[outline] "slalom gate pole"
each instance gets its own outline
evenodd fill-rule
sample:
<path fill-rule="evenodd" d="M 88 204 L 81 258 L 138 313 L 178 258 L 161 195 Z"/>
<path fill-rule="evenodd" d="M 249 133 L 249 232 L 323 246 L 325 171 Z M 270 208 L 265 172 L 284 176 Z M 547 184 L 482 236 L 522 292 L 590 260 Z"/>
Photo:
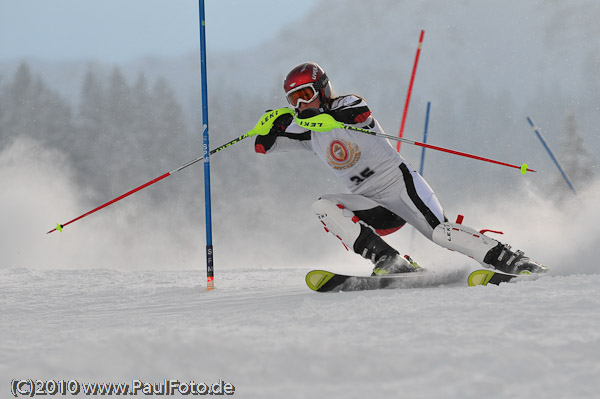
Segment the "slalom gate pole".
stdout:
<path fill-rule="evenodd" d="M 404 108 L 399 135 L 398 137 L 401 138 L 403 137 L 404 129 L 409 105 L 415 76 L 421 49 L 424 35 L 425 31 L 421 30 L 419 41 L 417 49 L 414 63 L 410 81 Z M 401 141 L 398 141 L 397 146 L 397 152 L 400 152 Z"/>
<path fill-rule="evenodd" d="M 327 132 L 336 128 L 341 128 L 388 139 L 418 146 L 470 158 L 513 168 L 519 169 L 523 175 L 528 171 L 535 172 L 535 170 L 528 168 L 526 163 L 519 166 L 467 153 L 436 146 L 415 141 L 369 130 L 350 126 L 336 120 L 330 115 L 324 113 L 313 117 L 304 119 L 295 118 L 298 125 L 307 129 L 319 132 Z"/>
<path fill-rule="evenodd" d="M 199 19 L 200 49 L 201 80 L 202 88 L 202 109 L 203 131 L 204 178 L 205 188 L 205 213 L 206 235 L 207 285 L 207 290 L 214 290 L 214 285 L 213 249 L 212 236 L 211 192 L 210 179 L 210 163 L 209 140 L 208 106 L 207 83 L 206 48 L 205 13 L 204 0 L 199 0 Z"/>
<path fill-rule="evenodd" d="M 430 109 L 431 102 L 428 102 L 427 105 L 426 112 L 425 125 L 424 130 L 423 143 L 427 143 L 428 128 Z M 423 176 L 425 157 L 426 148 L 422 148 L 421 158 L 419 172 L 420 175 Z M 414 251 L 414 247 L 415 233 L 416 229 L 413 227 L 411 230 L 411 247 Z"/>
<path fill-rule="evenodd" d="M 62 232 L 62 229 L 68 225 L 77 221 L 106 207 L 137 192 L 182 170 L 204 159 L 204 155 L 184 164 L 172 171 L 157 177 L 107 202 L 63 224 L 57 223 L 57 227 L 47 232 L 49 234 L 57 230 Z M 253 135 L 251 130 L 250 132 L 238 137 L 231 141 L 221 146 L 210 151 L 210 155 L 214 154 L 244 139 Z"/>
<path fill-rule="evenodd" d="M 563 169 L 547 143 L 540 130 L 529 116 L 527 116 L 527 120 L 530 125 L 533 129 L 536 135 L 548 153 L 550 157 L 558 169 L 566 183 L 573 192 L 576 195 L 576 191 L 573 185 L 568 177 L 566 173 Z"/>
<path fill-rule="evenodd" d="M 427 102 L 426 115 L 424 131 L 424 134 L 423 143 L 427 143 L 428 127 L 430 111 L 430 108 L 431 102 Z M 422 151 L 420 165 L 419 173 L 422 177 L 423 175 L 426 148 L 423 148 Z"/>

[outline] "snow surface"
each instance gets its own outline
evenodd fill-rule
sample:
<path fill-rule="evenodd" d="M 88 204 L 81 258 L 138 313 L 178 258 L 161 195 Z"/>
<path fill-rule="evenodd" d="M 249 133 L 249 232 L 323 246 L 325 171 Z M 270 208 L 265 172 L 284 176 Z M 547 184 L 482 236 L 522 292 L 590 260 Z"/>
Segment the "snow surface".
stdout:
<path fill-rule="evenodd" d="M 314 217 L 296 227 L 319 234 L 324 246 L 339 246 L 335 261 L 326 255 L 317 263 L 306 257 L 286 260 L 263 253 L 275 245 L 284 250 L 305 244 L 282 236 L 280 241 L 267 240 L 263 231 L 248 232 L 245 244 L 219 241 L 215 250 L 216 290 L 206 293 L 201 226 L 190 227 L 176 221 L 179 209 L 147 210 L 134 200 L 113 205 L 112 209 L 68 226 L 64 233 L 45 234 L 59 218 L 85 211 L 87 207 L 58 155 L 21 140 L 0 154 L 0 179 L 4 188 L 0 200 L 0 218 L 3 224 L 0 253 L 0 397 L 8 397 L 12 378 L 50 379 L 77 379 L 81 382 L 128 382 L 135 379 L 152 382 L 174 379 L 211 383 L 222 379 L 236 386 L 234 398 L 596 398 L 600 389 L 600 278 L 596 250 L 600 245 L 599 181 L 559 205 L 536 194 L 511 191 L 506 198 L 491 198 L 474 205 L 464 204 L 465 224 L 484 219 L 487 227 L 504 229 L 506 240 L 552 268 L 548 276 L 532 281 L 486 287 L 466 287 L 464 282 L 433 288 L 324 294 L 309 291 L 303 276 L 314 267 L 368 273 L 367 261 L 343 250 L 335 238 L 324 233 Z M 408 252 L 431 270 L 478 267 L 472 259 L 417 241 Z M 390 243 L 404 249 L 412 238 L 408 229 L 390 236 Z M 217 256 L 226 251 L 235 252 L 236 263 Z M 148 215 L 160 216 L 164 212 L 164 223 L 152 222 Z"/>
<path fill-rule="evenodd" d="M 0 326 L 0 373 L 4 398 L 11 378 L 69 379 L 122 382 L 140 379 L 148 383 L 171 379 L 213 382 L 222 379 L 234 385 L 236 398 L 595 398 L 600 387 L 600 293 L 600 275 L 546 276 L 537 280 L 485 287 L 466 287 L 464 283 L 433 288 L 326 294 L 311 292 L 304 284 L 305 268 L 245 269 L 216 273 L 216 291 L 204 292 L 205 273 L 193 271 L 40 270 L 13 268 L 0 270 L 1 321 Z"/>
<path fill-rule="evenodd" d="M 222 379 L 236 386 L 234 398 L 598 398 L 600 389 L 600 271 L 596 254 L 600 244 L 600 181 L 577 185 L 578 194 L 559 202 L 545 183 L 556 171 L 524 120 L 530 114 L 544 129 L 551 144 L 557 144 L 565 108 L 574 108 L 591 152 L 599 152 L 594 133 L 598 43 L 597 1 L 561 2 L 520 1 L 447 3 L 398 1 L 364 2 L 322 1 L 312 15 L 254 51 L 210 56 L 210 94 L 238 93 L 236 76 L 253 76 L 261 99 L 245 98 L 234 127 L 214 117 L 215 144 L 226 142 L 251 127 L 259 113 L 283 99 L 277 76 L 298 62 L 314 58 L 327 68 L 341 92 L 356 92 L 366 97 L 387 130 L 397 126 L 419 29 L 427 31 L 406 132 L 421 132 L 426 100 L 434 104 L 431 126 L 438 144 L 514 163 L 527 161 L 540 173 L 523 175 L 457 158 L 428 156 L 426 177 L 439 195 L 449 219 L 464 213 L 467 226 L 505 231 L 500 238 L 550 267 L 550 273 L 539 280 L 485 287 L 467 287 L 465 282 L 431 288 L 324 294 L 309 291 L 303 276 L 314 267 L 368 274 L 368 262 L 342 249 L 337 239 L 324 233 L 309 204 L 325 192 L 297 183 L 291 172 L 305 165 L 296 158 L 286 159 L 287 169 L 279 169 L 275 159 L 252 161 L 281 175 L 270 197 L 252 198 L 245 184 L 227 186 L 214 179 L 215 191 L 244 199 L 224 218 L 214 218 L 216 291 L 205 292 L 204 227 L 189 216 L 203 211 L 202 193 L 196 209 L 147 205 L 143 192 L 69 226 L 64 233 L 44 234 L 58 223 L 67 221 L 134 187 L 124 183 L 122 190 L 91 199 L 76 181 L 76 174 L 65 155 L 24 137 L 3 145 L 0 155 L 0 322 L 0 398 L 8 398 L 12 378 L 76 379 L 82 382 L 160 382 L 166 379 L 212 383 Z M 197 53 L 178 60 L 140 61 L 124 68 L 132 77 L 143 69 L 152 78 L 165 74 L 196 116 L 198 105 Z M 432 270 L 476 269 L 475 261 L 437 247 L 406 229 L 385 239 Z M 84 67 L 67 64 L 38 66 L 45 80 L 70 99 L 79 97 L 81 78 L 93 63 L 84 59 Z M 215 157 L 214 164 L 236 170 L 235 158 L 253 149 L 246 141 L 227 150 L 227 157 Z M 173 185 L 172 196 L 181 195 L 180 187 L 200 181 L 200 171 L 189 170 Z M 386 56 L 386 62 L 372 62 L 372 57 L 356 58 L 356 50 L 367 48 Z M 129 162 L 99 153 L 108 162 L 122 162 L 123 170 L 115 179 L 127 179 Z M 150 165 L 146 175 L 135 176 L 136 185 L 165 172 Z M 298 34 L 297 26 L 323 26 L 323 30 Z M 279 191 L 298 193 L 293 204 L 284 202 Z M 252 215 L 257 224 L 240 226 L 240 214 Z M 488 180 L 504 190 L 500 196 L 485 189 Z M 239 170 L 234 183 L 257 177 Z M 355 41 L 338 27 L 352 23 Z M 367 79 L 356 78 L 356 70 L 369 67 Z M 108 76 L 113 67 L 104 64 L 93 66 Z M 182 154 L 171 167 L 192 158 Z M 223 204 L 214 196 L 215 215 Z M 347 68 L 347 59 L 355 59 L 357 68 Z M 225 100 L 227 111 L 236 103 Z"/>

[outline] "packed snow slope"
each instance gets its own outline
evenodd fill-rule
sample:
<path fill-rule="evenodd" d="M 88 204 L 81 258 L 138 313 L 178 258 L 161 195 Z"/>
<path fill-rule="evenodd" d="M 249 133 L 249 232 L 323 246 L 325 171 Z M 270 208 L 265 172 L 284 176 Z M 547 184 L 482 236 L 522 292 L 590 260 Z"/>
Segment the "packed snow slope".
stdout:
<path fill-rule="evenodd" d="M 563 398 L 596 398 L 599 387 L 600 357 L 599 275 L 550 275 L 537 280 L 486 287 L 467 287 L 463 284 L 424 289 L 388 290 L 352 293 L 320 294 L 307 290 L 302 279 L 307 268 L 253 269 L 217 272 L 217 290 L 203 293 L 204 273 L 196 271 L 39 270 L 14 268 L 0 270 L 1 338 L 0 384 L 7 397 L 12 378 L 53 379 L 75 379 L 81 382 L 162 382 L 165 378 L 211 384 L 222 379 L 236 387 L 234 397 L 245 398 Z"/>
<path fill-rule="evenodd" d="M 200 168 L 182 173 L 48 236 L 45 232 L 199 155 L 198 147 L 185 142 L 188 153 L 167 154 L 174 149 L 169 129 L 149 136 L 166 153 L 155 159 L 141 148 L 121 156 L 109 151 L 96 151 L 84 142 L 79 150 L 72 138 L 51 146 L 40 137 L 20 130 L 0 130 L 0 221 L 0 396 L 8 397 L 12 379 L 73 380 L 84 382 L 160 382 L 166 379 L 212 383 L 221 379 L 235 386 L 235 398 L 596 398 L 600 389 L 600 281 L 597 251 L 600 246 L 600 187 L 596 161 L 586 166 L 590 178 L 576 181 L 577 196 L 568 190 L 524 119 L 530 114 L 542 127 L 554 149 L 561 149 L 565 112 L 570 109 L 579 123 L 586 150 L 598 153 L 598 44 L 597 1 L 549 2 L 512 0 L 491 4 L 470 0 L 451 5 L 432 0 L 372 2 L 332 0 L 319 5 L 310 16 L 253 51 L 209 56 L 212 144 L 223 144 L 251 128 L 265 109 L 286 105 L 280 87 L 283 74 L 298 62 L 313 59 L 324 65 L 340 93 L 355 92 L 365 97 L 390 135 L 399 125 L 419 30 L 427 31 L 407 125 L 407 137 L 420 140 L 426 101 L 432 101 L 431 143 L 517 164 L 527 162 L 539 172 L 521 176 L 518 171 L 428 151 L 425 176 L 439 196 L 450 221 L 463 213 L 465 225 L 504 232 L 499 238 L 551 268 L 544 278 L 489 287 L 467 287 L 465 282 L 424 289 L 321 294 L 308 290 L 303 276 L 313 268 L 369 274 L 369 263 L 344 249 L 336 238 L 325 233 L 309 207 L 322 194 L 344 191 L 310 155 L 256 156 L 249 139 L 212 158 L 216 291 L 206 292 L 202 181 Z M 142 69 L 130 65 L 128 77 L 147 70 L 150 76 L 167 74 L 195 121 L 199 107 L 197 53 L 183 60 L 141 60 Z M 479 266 L 473 260 L 435 246 L 407 227 L 385 239 L 431 270 L 473 270 Z M 61 63 L 52 74 L 41 60 L 33 68 L 72 101 L 86 69 L 110 71 L 111 66 L 92 64 L 71 69 Z M 82 175 L 84 147 L 102 160 L 92 172 L 104 175 L 115 186 L 105 190 L 90 183 L 92 173 Z M 421 151 L 407 146 L 402 152 L 416 167 Z M 14 65 L 0 72 L 3 86 L 11 79 Z M 0 110 L 4 122 L 14 118 Z M 30 110 L 33 122 L 43 117 Z"/>
<path fill-rule="evenodd" d="M 502 198 L 470 205 L 466 220 L 486 220 L 485 227 L 504 230 L 504 238 L 551 268 L 549 274 L 537 280 L 486 287 L 467 287 L 465 282 L 435 288 L 324 294 L 312 292 L 304 284 L 304 275 L 314 267 L 368 274 L 368 262 L 345 251 L 335 238 L 322 232 L 317 220 L 308 219 L 302 228 L 321 234 L 321 241 L 338 249 L 336 257 L 290 259 L 273 268 L 251 261 L 262 256 L 269 263 L 270 247 L 289 248 L 304 243 L 281 239 L 264 241 L 261 247 L 220 243 L 221 251 L 237 251 L 238 263 L 215 262 L 216 290 L 206 293 L 202 243 L 190 239 L 200 236 L 201 227 L 168 225 L 177 208 L 156 216 L 165 222 L 155 226 L 145 220 L 145 209 L 132 200 L 60 232 L 46 235 L 56 215 L 68 214 L 81 205 L 68 176 L 55 173 L 61 166 L 55 155 L 24 141 L 0 155 L 1 178 L 6 189 L 1 198 L 3 230 L 0 260 L 0 388 L 8 394 L 12 378 L 74 380 L 81 382 L 160 382 L 166 379 L 212 383 L 221 379 L 235 386 L 235 396 L 242 398 L 383 398 L 394 397 L 419 398 L 595 398 L 599 389 L 600 359 L 600 282 L 596 249 L 600 247 L 599 184 L 593 184 L 559 204 L 535 194 L 535 190 L 524 191 L 518 200 Z M 399 248 L 408 248 L 423 265 L 433 270 L 475 269 L 475 261 L 437 247 L 406 230 L 388 238 Z"/>

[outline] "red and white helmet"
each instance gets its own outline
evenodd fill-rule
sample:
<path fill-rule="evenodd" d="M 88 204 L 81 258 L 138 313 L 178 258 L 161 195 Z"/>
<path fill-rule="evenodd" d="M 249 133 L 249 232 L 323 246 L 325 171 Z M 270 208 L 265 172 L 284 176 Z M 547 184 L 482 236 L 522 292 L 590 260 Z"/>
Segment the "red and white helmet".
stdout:
<path fill-rule="evenodd" d="M 288 102 L 296 109 L 301 102 L 309 103 L 315 100 L 319 96 L 323 104 L 331 98 L 332 92 L 331 85 L 325 72 L 316 62 L 306 62 L 297 66 L 290 71 L 284 81 L 284 89 Z"/>

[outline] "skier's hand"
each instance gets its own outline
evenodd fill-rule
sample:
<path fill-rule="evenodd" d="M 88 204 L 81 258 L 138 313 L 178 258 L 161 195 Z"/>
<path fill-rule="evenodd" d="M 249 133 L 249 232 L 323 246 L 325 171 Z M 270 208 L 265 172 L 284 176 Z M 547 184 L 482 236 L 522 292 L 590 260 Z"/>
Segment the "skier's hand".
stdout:
<path fill-rule="evenodd" d="M 253 129 L 248 132 L 248 136 L 263 135 L 263 136 L 269 134 L 274 129 L 283 131 L 289 124 L 293 118 L 294 111 L 291 109 L 286 107 L 270 111 L 268 111 L 262 116 Z"/>
<path fill-rule="evenodd" d="M 320 114 L 322 113 L 317 109 L 315 108 L 308 108 L 299 112 L 297 116 L 298 119 L 306 119 L 311 118 Z"/>
<path fill-rule="evenodd" d="M 314 116 L 306 116 L 301 113 L 296 119 L 296 123 L 301 127 L 314 131 L 319 132 L 328 132 L 336 128 L 344 128 L 345 126 L 342 122 L 336 121 L 331 115 L 324 113 L 319 114 Z"/>

